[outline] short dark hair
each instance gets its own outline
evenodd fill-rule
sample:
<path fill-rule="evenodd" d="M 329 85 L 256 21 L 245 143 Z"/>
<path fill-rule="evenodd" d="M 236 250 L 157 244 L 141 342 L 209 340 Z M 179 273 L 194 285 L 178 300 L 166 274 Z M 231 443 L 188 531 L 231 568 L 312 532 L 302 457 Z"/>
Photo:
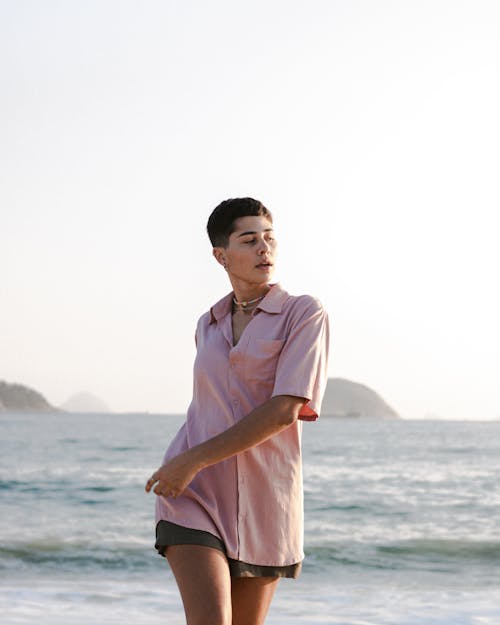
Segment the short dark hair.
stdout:
<path fill-rule="evenodd" d="M 234 223 L 239 217 L 254 216 L 264 216 L 272 223 L 272 214 L 261 202 L 252 198 L 247 197 L 243 198 L 238 198 L 228 199 L 220 203 L 213 211 L 208 219 L 207 228 L 208 235 L 213 247 L 227 247 L 230 235 L 234 232 Z"/>

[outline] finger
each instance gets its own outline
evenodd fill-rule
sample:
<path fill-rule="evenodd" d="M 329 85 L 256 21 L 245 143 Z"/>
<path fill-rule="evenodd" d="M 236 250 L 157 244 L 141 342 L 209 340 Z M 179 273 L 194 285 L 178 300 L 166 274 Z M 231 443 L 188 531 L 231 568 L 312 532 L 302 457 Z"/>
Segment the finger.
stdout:
<path fill-rule="evenodd" d="M 158 478 L 156 477 L 156 473 L 150 477 L 146 483 L 145 488 L 146 491 L 149 492 L 154 484 L 158 481 Z"/>
<path fill-rule="evenodd" d="M 158 483 L 153 490 L 153 492 L 157 495 L 167 497 L 171 495 L 170 491 L 166 488 L 165 487 L 161 487 Z"/>

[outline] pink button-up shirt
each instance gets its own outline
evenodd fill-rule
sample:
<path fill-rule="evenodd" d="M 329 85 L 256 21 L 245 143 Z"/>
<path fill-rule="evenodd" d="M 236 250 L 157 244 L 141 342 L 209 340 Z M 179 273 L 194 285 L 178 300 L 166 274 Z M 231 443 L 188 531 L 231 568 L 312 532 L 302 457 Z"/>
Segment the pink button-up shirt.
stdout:
<path fill-rule="evenodd" d="M 197 353 L 194 366 L 194 389 L 186 420 L 167 450 L 164 461 L 224 431 L 255 408 L 276 395 L 292 395 L 306 399 L 298 418 L 302 420 L 317 420 L 327 378 L 328 334 L 328 317 L 320 302 L 311 296 L 291 296 L 276 283 L 260 303 L 237 343 L 233 345 L 231 306 L 233 293 L 228 294 L 199 319 L 196 331 Z M 291 426 L 259 445 L 199 472 L 181 496 L 175 499 L 158 496 L 156 502 L 156 521 L 165 520 L 187 527 L 207 531 L 224 541 L 228 557 L 248 563 L 271 566 L 284 566 L 300 562 L 303 558 L 303 501 L 301 447 L 302 421 L 296 421 Z"/>

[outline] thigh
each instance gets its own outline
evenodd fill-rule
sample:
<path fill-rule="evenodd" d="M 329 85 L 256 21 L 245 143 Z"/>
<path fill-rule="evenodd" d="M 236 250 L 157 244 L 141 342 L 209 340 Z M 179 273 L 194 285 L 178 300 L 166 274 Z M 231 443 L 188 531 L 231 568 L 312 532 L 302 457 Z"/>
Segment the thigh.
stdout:
<path fill-rule="evenodd" d="M 232 586 L 231 590 L 232 608 L 232 625 L 263 625 L 278 583 L 280 578 L 269 577 L 239 578 L 231 578 Z"/>
<path fill-rule="evenodd" d="M 186 616 L 187 625 L 231 625 L 231 580 L 227 560 L 224 554 L 219 550 L 209 547 L 197 545 L 170 545 L 165 552 L 180 591 Z"/>

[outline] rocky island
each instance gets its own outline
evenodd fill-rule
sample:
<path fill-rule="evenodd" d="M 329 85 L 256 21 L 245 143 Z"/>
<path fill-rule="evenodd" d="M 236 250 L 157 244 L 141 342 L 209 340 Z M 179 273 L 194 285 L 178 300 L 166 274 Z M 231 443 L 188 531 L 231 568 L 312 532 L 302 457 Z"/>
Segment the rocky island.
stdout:
<path fill-rule="evenodd" d="M 380 397 L 376 392 L 365 385 L 341 378 L 329 378 L 322 406 L 322 414 L 325 416 L 355 418 L 364 417 L 382 419 L 388 419 L 401 418 L 399 414 Z"/>
<path fill-rule="evenodd" d="M 95 395 L 85 392 L 80 392 L 72 396 L 60 406 L 64 411 L 78 413 L 98 413 L 102 414 L 111 412 L 111 410 L 106 403 Z"/>
<path fill-rule="evenodd" d="M 26 386 L 19 384 L 5 382 L 0 380 L 0 413 L 8 411 L 37 412 L 60 412 L 60 410 L 49 403 L 42 394 Z"/>
<path fill-rule="evenodd" d="M 322 407 L 322 415 L 334 417 L 355 418 L 364 417 L 380 419 L 389 419 L 400 418 L 397 412 L 382 399 L 375 391 L 364 385 L 341 378 L 329 378 Z M 87 393 L 80 393 L 72 397 L 59 408 L 51 405 L 42 394 L 26 386 L 19 384 L 11 384 L 0 380 L 0 413 L 9 411 L 22 412 L 55 412 L 106 413 L 110 411 L 108 406 L 100 399 Z"/>

